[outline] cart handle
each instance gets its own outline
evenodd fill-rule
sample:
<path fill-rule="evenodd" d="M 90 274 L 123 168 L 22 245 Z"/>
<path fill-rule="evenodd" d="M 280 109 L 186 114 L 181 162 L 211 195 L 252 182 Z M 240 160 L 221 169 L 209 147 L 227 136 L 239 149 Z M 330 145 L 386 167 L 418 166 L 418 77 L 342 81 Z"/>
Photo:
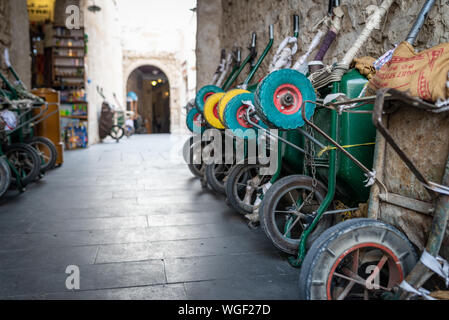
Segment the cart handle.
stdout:
<path fill-rule="evenodd" d="M 243 88 L 246 88 L 250 82 L 253 78 L 255 74 L 264 60 L 268 53 L 272 47 L 274 40 L 274 26 L 270 24 L 269 29 L 269 41 L 264 51 L 253 68 L 252 69 L 250 73 L 246 79 L 243 84 Z"/>

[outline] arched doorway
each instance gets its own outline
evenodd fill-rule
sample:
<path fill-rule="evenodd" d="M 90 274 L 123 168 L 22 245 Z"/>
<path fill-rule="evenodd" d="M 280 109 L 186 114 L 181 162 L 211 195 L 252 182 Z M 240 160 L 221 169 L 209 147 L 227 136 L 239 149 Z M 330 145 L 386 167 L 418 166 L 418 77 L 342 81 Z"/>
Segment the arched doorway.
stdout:
<path fill-rule="evenodd" d="M 138 114 L 141 118 L 137 122 L 141 127 L 136 129 L 136 133 L 170 133 L 170 87 L 168 78 L 163 71 L 156 67 L 151 65 L 146 65 L 138 68 L 131 72 L 127 80 L 127 92 L 135 92 L 138 98 L 137 105 Z"/>

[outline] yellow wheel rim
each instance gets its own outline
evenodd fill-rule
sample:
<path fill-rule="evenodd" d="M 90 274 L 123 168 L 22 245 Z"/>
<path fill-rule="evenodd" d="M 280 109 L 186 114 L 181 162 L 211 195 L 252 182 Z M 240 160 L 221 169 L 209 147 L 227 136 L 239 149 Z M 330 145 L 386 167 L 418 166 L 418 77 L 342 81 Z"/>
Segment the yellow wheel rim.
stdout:
<path fill-rule="evenodd" d="M 226 94 L 222 92 L 220 93 L 216 93 L 210 96 L 206 101 L 204 105 L 204 112 L 203 110 L 204 117 L 209 124 L 213 127 L 217 129 L 225 129 L 225 128 L 222 123 L 218 117 L 218 106 L 220 99 Z"/>
<path fill-rule="evenodd" d="M 241 89 L 234 89 L 229 91 L 225 94 L 224 95 L 219 102 L 218 109 L 218 114 L 221 122 L 223 123 L 224 114 L 226 106 L 231 99 L 236 96 L 243 93 L 251 93 L 247 90 Z"/>

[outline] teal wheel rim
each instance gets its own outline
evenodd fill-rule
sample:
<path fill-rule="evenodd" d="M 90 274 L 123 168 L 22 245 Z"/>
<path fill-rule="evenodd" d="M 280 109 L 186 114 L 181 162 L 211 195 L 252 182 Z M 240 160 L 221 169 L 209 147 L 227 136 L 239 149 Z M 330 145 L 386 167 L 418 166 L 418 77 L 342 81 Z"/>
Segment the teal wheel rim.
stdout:
<path fill-rule="evenodd" d="M 304 101 L 316 101 L 316 96 L 315 91 L 310 81 L 301 73 L 292 69 L 283 69 L 271 73 L 262 80 L 256 90 L 254 100 L 257 113 L 269 126 L 287 130 L 295 129 L 304 126 L 304 121 L 301 114 Z M 306 112 L 306 118 L 309 119 L 313 116 L 315 108 L 315 104 L 310 102 L 305 103 Z"/>
<path fill-rule="evenodd" d="M 196 96 L 195 101 L 196 108 L 202 113 L 204 110 L 204 105 L 208 97 L 216 93 L 223 92 L 221 88 L 214 85 L 206 85 L 199 90 Z"/>
<path fill-rule="evenodd" d="M 231 99 L 228 103 L 225 109 L 224 114 L 224 122 L 226 127 L 233 131 L 233 134 L 238 137 L 243 139 L 244 138 L 253 139 L 257 138 L 258 129 L 247 121 L 246 116 L 246 111 L 249 106 L 243 103 L 245 101 L 250 101 L 254 104 L 254 93 L 244 93 L 236 96 Z M 261 119 L 253 118 L 250 120 L 263 128 L 268 129 L 267 125 L 260 120 Z"/>
<path fill-rule="evenodd" d="M 202 120 L 202 116 L 200 112 L 195 108 L 193 108 L 187 113 L 186 120 L 186 124 L 189 130 L 194 133 L 202 133 L 204 132 L 205 128 L 204 122 Z"/>

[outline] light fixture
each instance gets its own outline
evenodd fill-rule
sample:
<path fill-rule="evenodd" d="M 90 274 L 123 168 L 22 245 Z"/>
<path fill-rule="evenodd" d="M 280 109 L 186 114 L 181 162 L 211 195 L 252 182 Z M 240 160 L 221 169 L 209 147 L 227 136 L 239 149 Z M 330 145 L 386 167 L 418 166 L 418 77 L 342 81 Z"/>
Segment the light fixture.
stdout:
<path fill-rule="evenodd" d="M 152 81 L 151 83 L 153 87 L 157 85 L 157 82 L 156 81 Z"/>
<path fill-rule="evenodd" d="M 93 1 L 93 4 L 87 7 L 87 9 L 95 14 L 97 12 L 101 11 L 101 7 L 100 7 L 94 4 L 96 3 Z"/>
<path fill-rule="evenodd" d="M 158 83 L 162 83 L 163 82 L 162 79 L 158 79 L 157 81 Z"/>

